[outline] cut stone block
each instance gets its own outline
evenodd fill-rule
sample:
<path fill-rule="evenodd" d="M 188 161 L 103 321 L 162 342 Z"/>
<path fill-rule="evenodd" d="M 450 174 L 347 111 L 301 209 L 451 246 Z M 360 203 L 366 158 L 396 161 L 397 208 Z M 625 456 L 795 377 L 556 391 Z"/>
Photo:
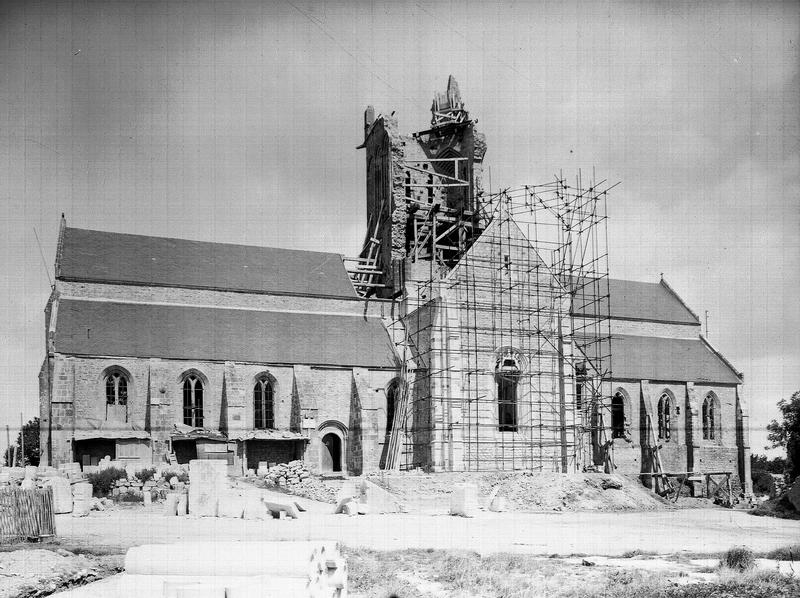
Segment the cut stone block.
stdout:
<path fill-rule="evenodd" d="M 473 484 L 460 484 L 455 487 L 451 496 L 450 509 L 450 514 L 465 517 L 474 517 L 478 511 L 478 499 L 477 501 L 478 491 L 477 486 Z"/>
<path fill-rule="evenodd" d="M 174 493 L 168 493 L 165 498 L 164 507 L 164 516 L 175 516 L 177 513 L 177 505 L 179 496 Z"/>
<path fill-rule="evenodd" d="M 356 501 L 352 496 L 345 495 L 338 499 L 336 505 L 334 509 L 334 514 L 339 514 L 344 512 L 344 508 L 346 504 Z"/>
<path fill-rule="evenodd" d="M 143 492 L 143 504 L 146 506 L 150 506 L 152 503 L 152 493 L 148 490 Z"/>
<path fill-rule="evenodd" d="M 89 483 L 78 483 L 72 485 L 73 506 L 72 515 L 75 517 L 80 517 L 87 516 L 91 508 L 93 486 Z"/>
<path fill-rule="evenodd" d="M 364 503 L 369 505 L 370 512 L 375 513 L 398 513 L 403 512 L 404 508 L 400 502 L 396 497 L 376 484 L 365 479 L 362 483 L 360 491 L 360 503 Z"/>
<path fill-rule="evenodd" d="M 251 598 L 257 596 L 279 596 L 283 598 L 307 598 L 311 596 L 324 596 L 324 594 L 311 594 L 308 587 L 308 581 L 302 577 L 288 577 L 256 576 L 244 581 L 226 586 L 226 598 Z M 329 595 L 333 596 L 332 591 Z"/>
<path fill-rule="evenodd" d="M 53 501 L 54 513 L 59 514 L 68 513 L 72 512 L 73 506 L 73 499 L 71 485 L 68 479 L 61 477 L 53 477 L 48 480 L 47 484 L 53 488 Z"/>
<path fill-rule="evenodd" d="M 244 519 L 251 520 L 264 520 L 269 518 L 270 514 L 260 495 L 252 494 L 245 497 L 244 515 Z"/>
<path fill-rule="evenodd" d="M 279 514 L 283 512 L 289 517 L 295 519 L 299 519 L 299 512 L 293 503 L 281 503 L 265 500 L 264 503 L 269 511 L 275 516 L 280 516 Z"/>
<path fill-rule="evenodd" d="M 201 516 L 216 517 L 218 512 L 218 504 L 221 496 L 225 493 L 227 486 L 227 465 L 225 461 L 217 459 L 209 459 L 205 460 L 190 460 L 189 512 L 194 516 Z"/>
<path fill-rule="evenodd" d="M 179 494 L 178 497 L 176 507 L 177 516 L 183 516 L 187 515 L 188 511 L 188 496 L 185 494 Z"/>
<path fill-rule="evenodd" d="M 245 508 L 245 498 L 241 496 L 232 494 L 226 494 L 220 501 L 218 511 L 218 516 L 221 517 L 240 519 L 242 519 Z"/>
<path fill-rule="evenodd" d="M 171 544 L 155 544 L 132 547 L 127 552 L 124 565 L 126 574 L 185 576 L 246 576 L 267 575 L 285 577 L 303 577 L 307 580 L 312 564 L 318 568 L 329 560 L 339 562 L 341 555 L 334 541 L 297 541 L 251 542 L 221 541 L 217 542 L 190 542 Z"/>

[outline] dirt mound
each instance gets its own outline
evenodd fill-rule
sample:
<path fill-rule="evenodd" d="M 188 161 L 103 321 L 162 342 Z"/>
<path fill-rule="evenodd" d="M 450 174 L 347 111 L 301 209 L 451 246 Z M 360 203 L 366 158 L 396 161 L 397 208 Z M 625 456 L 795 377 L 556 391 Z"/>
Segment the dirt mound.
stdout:
<path fill-rule="evenodd" d="M 513 472 L 453 473 L 424 474 L 399 472 L 371 477 L 373 481 L 395 494 L 406 504 L 411 506 L 429 499 L 443 507 L 447 504 L 446 495 L 450 494 L 457 483 L 473 483 L 477 485 L 482 506 L 488 507 L 489 494 L 499 485 L 498 495 L 506 499 L 509 510 L 518 511 L 651 511 L 673 508 L 665 501 L 655 496 L 636 481 L 620 475 L 594 474 L 572 474 Z"/>

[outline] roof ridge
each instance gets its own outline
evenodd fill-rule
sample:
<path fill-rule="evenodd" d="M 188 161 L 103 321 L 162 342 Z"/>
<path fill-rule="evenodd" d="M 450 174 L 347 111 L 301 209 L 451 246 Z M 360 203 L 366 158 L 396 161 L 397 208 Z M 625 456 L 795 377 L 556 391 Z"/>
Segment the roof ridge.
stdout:
<path fill-rule="evenodd" d="M 77 231 L 121 236 L 142 238 L 193 243 L 199 243 L 209 245 L 222 245 L 234 247 L 273 250 L 288 251 L 301 253 L 343 257 L 344 254 L 337 252 L 301 249 L 271 246 L 224 242 L 211 241 L 154 235 L 149 235 L 92 229 L 66 226 L 65 222 L 63 222 L 64 230 L 73 230 Z"/>

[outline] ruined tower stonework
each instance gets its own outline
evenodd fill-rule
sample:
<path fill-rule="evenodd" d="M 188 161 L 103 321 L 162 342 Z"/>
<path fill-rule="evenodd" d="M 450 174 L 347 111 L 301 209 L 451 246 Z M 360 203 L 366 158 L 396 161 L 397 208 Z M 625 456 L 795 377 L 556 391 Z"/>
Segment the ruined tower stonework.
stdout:
<path fill-rule="evenodd" d="M 457 82 L 450 76 L 445 93 L 436 93 L 431 108 L 431 125 L 429 129 L 411 134 L 401 134 L 395 116 L 376 115 L 373 106 L 368 107 L 364 116 L 365 139 L 362 145 L 366 152 L 367 208 L 367 235 L 361 255 L 365 275 L 354 279 L 357 288 L 380 297 L 396 297 L 404 292 L 406 283 L 429 280 L 433 270 L 455 265 L 455 260 L 482 231 L 479 209 L 484 199 L 483 180 L 483 160 L 486 153 L 485 138 L 476 128 L 461 98 Z"/>
<path fill-rule="evenodd" d="M 576 472 L 601 470 L 635 475 L 687 471 L 728 473 L 750 490 L 748 412 L 742 376 L 701 334 L 699 319 L 668 284 L 610 279 L 605 234 L 607 185 L 565 179 L 489 194 L 482 183 L 486 145 L 451 76 L 445 92 L 434 94 L 430 129 L 403 135 L 395 118 L 366 109 L 365 118 L 367 237 L 359 257 L 84 230 L 62 224 L 57 248 L 54 289 L 45 309 L 45 359 L 39 375 L 42 458 L 53 465 L 73 461 L 91 469 L 106 455 L 125 464 L 224 458 L 232 473 L 302 458 L 312 471 L 355 475 L 376 470 Z"/>

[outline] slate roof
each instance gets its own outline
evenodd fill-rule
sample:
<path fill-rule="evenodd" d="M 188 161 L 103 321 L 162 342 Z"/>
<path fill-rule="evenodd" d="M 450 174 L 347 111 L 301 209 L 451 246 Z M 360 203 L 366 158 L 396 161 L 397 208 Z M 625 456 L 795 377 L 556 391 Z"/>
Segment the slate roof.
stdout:
<path fill-rule="evenodd" d="M 206 242 L 88 230 L 65 227 L 59 255 L 57 277 L 61 279 L 256 292 L 318 295 L 344 297 L 357 297 L 339 254 Z"/>
<path fill-rule="evenodd" d="M 665 282 L 655 283 L 632 281 L 617 279 L 609 279 L 610 312 L 611 318 L 629 319 L 699 325 L 699 320 Z M 574 310 L 575 314 L 593 313 L 594 307 L 582 308 L 578 305 Z M 608 308 L 601 304 L 600 314 Z"/>
<path fill-rule="evenodd" d="M 676 381 L 730 383 L 742 383 L 736 371 L 711 349 L 709 345 L 701 339 L 679 339 L 641 336 L 613 335 L 611 342 L 611 360 L 612 378 L 617 379 L 638 379 Z"/>
<path fill-rule="evenodd" d="M 269 364 L 299 364 L 391 368 L 396 367 L 396 354 L 387 332 L 379 318 L 355 316 L 264 311 L 64 299 L 59 302 L 54 350 L 65 354 L 84 355 L 155 357 L 207 361 L 238 361 Z"/>

